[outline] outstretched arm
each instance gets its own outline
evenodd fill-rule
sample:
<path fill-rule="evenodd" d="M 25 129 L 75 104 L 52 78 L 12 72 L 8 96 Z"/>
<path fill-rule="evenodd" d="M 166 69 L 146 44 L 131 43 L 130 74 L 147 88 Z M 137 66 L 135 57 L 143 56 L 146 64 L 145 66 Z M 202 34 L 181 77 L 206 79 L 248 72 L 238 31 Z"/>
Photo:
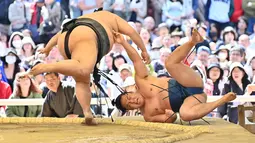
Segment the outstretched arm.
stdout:
<path fill-rule="evenodd" d="M 58 38 L 61 33 L 62 32 L 59 32 L 53 36 L 50 40 L 45 47 L 45 50 L 50 51 L 52 50 L 55 45 L 57 45 Z"/>
<path fill-rule="evenodd" d="M 139 48 L 142 50 L 142 55 L 144 61 L 145 59 L 146 64 L 149 64 L 150 62 L 150 58 L 148 54 L 145 46 L 140 36 L 126 21 L 121 18 L 117 16 L 116 15 L 116 19 L 118 27 L 119 32 L 130 37 L 138 47 Z"/>
<path fill-rule="evenodd" d="M 172 117 L 166 114 L 161 114 L 157 115 L 148 117 L 144 116 L 145 121 L 149 122 L 153 122 L 168 123 L 173 123 L 176 119 L 177 118 L 176 115 L 173 115 Z"/>
<path fill-rule="evenodd" d="M 124 49 L 126 50 L 129 57 L 132 61 L 133 62 L 136 73 L 136 77 L 137 76 L 141 78 L 144 78 L 148 76 L 148 74 L 149 74 L 145 64 L 143 62 L 141 58 L 137 52 L 124 38 L 120 33 L 114 32 L 113 31 L 114 37 L 115 42 L 116 42 L 123 45 Z"/>

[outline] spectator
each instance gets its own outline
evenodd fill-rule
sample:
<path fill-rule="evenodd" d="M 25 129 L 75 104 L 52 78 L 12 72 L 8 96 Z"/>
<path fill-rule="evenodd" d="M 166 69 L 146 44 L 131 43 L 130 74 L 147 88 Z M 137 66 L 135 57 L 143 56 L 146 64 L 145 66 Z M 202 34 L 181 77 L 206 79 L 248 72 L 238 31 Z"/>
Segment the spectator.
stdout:
<path fill-rule="evenodd" d="M 143 26 L 141 22 L 137 20 L 135 23 L 137 32 L 140 34 L 140 32 Z"/>
<path fill-rule="evenodd" d="M 218 56 L 213 54 L 211 54 L 208 58 L 208 65 L 215 64 L 219 64 L 220 62 L 220 60 Z"/>
<path fill-rule="evenodd" d="M 112 70 L 113 58 L 113 53 L 109 54 L 108 54 L 103 57 L 101 61 L 100 68 L 99 69 L 103 71 L 108 74 L 110 74 L 108 73 Z"/>
<path fill-rule="evenodd" d="M 81 10 L 78 5 L 79 4 L 79 0 L 70 0 L 70 15 L 72 19 L 75 18 L 79 18 L 77 17 L 81 16 L 82 11 Z"/>
<path fill-rule="evenodd" d="M 28 24 L 30 23 L 31 19 L 31 15 L 30 10 L 26 4 L 25 4 L 24 0 L 16 0 L 9 6 L 8 13 L 8 17 L 11 23 L 11 28 L 12 32 L 18 31 L 21 32 L 23 30 L 28 28 Z"/>
<path fill-rule="evenodd" d="M 201 61 L 204 66 L 207 67 L 208 65 L 208 58 L 210 54 L 211 53 L 209 48 L 205 46 L 200 46 L 197 51 L 197 59 Z"/>
<path fill-rule="evenodd" d="M 176 30 L 171 33 L 171 37 L 173 40 L 173 44 L 170 48 L 172 53 L 178 46 L 182 45 L 180 44 L 183 34 L 183 33 L 181 30 L 180 32 L 178 28 L 176 29 L 174 29 Z"/>
<path fill-rule="evenodd" d="M 9 13 L 8 9 L 10 5 L 15 1 L 13 0 L 1 0 L 0 3 L 0 33 L 7 35 L 8 35 L 9 31 L 10 22 L 8 16 L 8 11 Z"/>
<path fill-rule="evenodd" d="M 62 19 L 64 19 L 63 16 L 63 11 L 62 11 L 60 3 L 55 0 L 45 0 L 45 4 L 49 15 L 48 19 L 44 19 L 44 24 L 42 24 L 42 32 L 40 34 L 40 38 L 44 44 L 47 44 L 50 39 L 58 32 L 60 31 L 61 27 Z"/>
<path fill-rule="evenodd" d="M 238 22 L 239 17 L 241 17 L 244 13 L 243 9 L 242 8 L 242 0 L 233 0 L 234 6 L 234 11 L 230 19 L 231 22 L 236 23 Z"/>
<path fill-rule="evenodd" d="M 0 99 L 9 99 L 10 95 L 11 97 L 12 92 L 11 88 L 9 84 L 3 81 L 2 80 L 2 71 L 0 71 L 0 90 L 1 88 L 0 93 Z M 5 111 L 5 106 L 0 106 L 0 110 L 3 110 L 1 109 L 2 107 Z"/>
<path fill-rule="evenodd" d="M 206 9 L 205 16 L 206 20 L 211 24 L 211 23 L 215 23 L 215 24 L 217 28 L 220 32 L 226 27 L 230 25 L 230 17 L 232 16 L 234 8 L 232 0 L 226 0 L 222 1 L 216 0 L 207 0 L 206 6 L 205 9 Z"/>
<path fill-rule="evenodd" d="M 121 78 L 123 82 L 124 85 L 124 81 L 129 77 L 132 76 L 132 67 L 128 64 L 122 64 L 119 69 L 119 73 Z"/>
<path fill-rule="evenodd" d="M 173 31 L 176 27 L 181 26 L 182 22 L 181 19 L 182 21 L 181 17 L 183 13 L 183 8 L 182 1 L 180 0 L 168 0 L 170 1 L 165 1 L 167 2 L 163 5 L 162 10 L 162 21 L 166 23 L 167 23 L 168 27 L 170 27 L 170 31 Z"/>
<path fill-rule="evenodd" d="M 251 82 L 254 83 L 255 81 L 254 82 L 255 72 L 255 55 L 253 52 L 253 56 L 250 56 L 250 57 L 247 61 L 246 65 L 244 67 L 248 75 Z"/>
<path fill-rule="evenodd" d="M 153 31 L 155 26 L 155 22 L 153 18 L 149 16 L 145 18 L 143 22 L 143 26 L 150 32 L 150 36 L 152 41 L 157 37 L 154 33 Z"/>
<path fill-rule="evenodd" d="M 182 0 L 183 4 L 182 13 L 182 17 L 181 15 L 182 22 L 184 22 L 194 18 L 195 11 L 198 9 L 198 0 Z"/>
<path fill-rule="evenodd" d="M 249 57 L 252 56 L 255 52 L 255 43 L 251 43 L 248 35 L 244 34 L 239 37 L 239 41 L 238 41 L 241 46 L 245 48 L 245 52 L 246 56 L 245 58 L 247 59 L 251 58 Z"/>
<path fill-rule="evenodd" d="M 11 87 L 13 91 L 13 84 L 16 74 L 20 72 L 24 72 L 25 70 L 21 67 L 18 65 L 22 62 L 21 61 L 18 56 L 15 50 L 13 49 L 9 49 L 9 51 L 8 51 L 6 56 L 2 58 L 2 60 L 4 67 L 4 74 L 5 74 L 8 81 L 8 83 Z"/>
<path fill-rule="evenodd" d="M 251 83 L 250 82 L 248 79 L 248 76 L 244 69 L 243 65 L 241 63 L 237 62 L 233 63 L 232 62 L 230 69 L 230 75 L 228 79 L 228 81 L 224 86 L 222 93 L 222 95 L 226 94 L 229 92 L 233 92 L 237 94 L 238 95 L 244 95 L 247 85 Z M 219 107 L 218 110 L 222 118 L 225 114 L 226 115 L 229 117 L 229 121 L 233 123 L 237 124 L 238 120 L 238 116 L 237 107 L 238 103 L 228 103 Z M 227 112 L 228 109 L 228 114 Z M 230 107 L 231 106 L 233 107 Z"/>
<path fill-rule="evenodd" d="M 161 48 L 160 51 L 160 56 L 159 60 L 157 60 L 154 64 L 154 71 L 157 73 L 161 70 L 165 69 L 165 61 L 170 53 L 170 50 L 167 48 Z"/>
<path fill-rule="evenodd" d="M 244 57 L 244 50 L 237 46 L 235 47 L 233 47 L 230 51 L 230 59 L 229 64 L 236 62 L 242 62 L 242 61 Z"/>
<path fill-rule="evenodd" d="M 198 7 L 197 8 L 195 11 L 195 16 L 198 20 L 200 22 L 205 23 L 206 22 L 205 18 L 204 14 L 205 16 L 205 9 L 206 1 L 208 0 L 204 1 L 206 0 L 197 0 Z"/>
<path fill-rule="evenodd" d="M 41 12 L 42 14 L 42 8 L 44 5 L 45 0 L 36 0 L 32 5 L 31 3 L 32 16 L 30 25 L 29 29 L 31 30 L 32 34 L 32 38 L 34 39 L 36 43 L 39 43 L 40 41 L 39 32 L 39 28 L 43 21 L 43 18 Z"/>
<path fill-rule="evenodd" d="M 120 69 L 121 65 L 124 65 L 122 64 L 127 63 L 126 59 L 122 55 L 118 55 L 114 57 L 113 58 L 112 69 L 109 74 L 111 79 L 117 83 L 118 85 L 122 85 L 123 84 L 123 80 L 121 78 L 120 73 Z M 112 99 L 118 96 L 120 93 L 116 87 L 112 83 L 108 82 L 107 81 L 108 92 L 108 96 L 109 94 L 111 99 Z"/>
<path fill-rule="evenodd" d="M 158 38 L 154 40 L 153 39 L 152 48 L 151 46 L 151 51 L 149 52 L 152 62 L 155 60 L 159 59 L 160 55 L 160 50 L 163 46 L 161 43 L 159 38 Z"/>
<path fill-rule="evenodd" d="M 13 32 L 10 37 L 8 44 L 8 45 L 10 48 L 14 48 L 17 53 L 18 57 L 21 53 L 22 41 L 22 40 L 24 36 L 21 32 Z"/>
<path fill-rule="evenodd" d="M 82 15 L 88 14 L 94 12 L 95 9 L 96 11 L 96 8 L 102 7 L 103 1 L 101 0 L 80 0 L 78 4 L 78 6 L 82 11 Z"/>
<path fill-rule="evenodd" d="M 24 73 L 18 73 L 16 76 L 14 84 L 14 90 L 12 96 L 11 95 L 10 99 L 26 99 L 37 98 L 35 99 L 41 98 L 41 90 L 35 85 L 34 81 L 30 77 L 21 75 Z M 40 115 L 41 109 L 41 105 L 36 105 L 38 106 L 7 106 L 6 113 L 7 117 L 36 117 Z"/>
<path fill-rule="evenodd" d="M 253 41 L 254 44 L 255 42 L 255 24 L 254 22 L 253 29 L 253 33 L 251 33 L 251 35 L 249 37 L 251 41 Z"/>
<path fill-rule="evenodd" d="M 153 16 L 155 20 L 155 24 L 157 25 L 161 23 L 162 22 L 161 18 L 162 12 L 162 8 L 165 2 L 165 0 L 151 0 L 150 3 L 151 1 L 154 12 L 153 10 Z"/>
<path fill-rule="evenodd" d="M 216 43 L 219 39 L 218 39 L 220 35 L 220 33 L 217 28 L 216 25 L 217 24 L 212 23 L 211 25 L 210 23 L 210 27 L 209 36 L 210 40 Z"/>
<path fill-rule="evenodd" d="M 162 69 L 164 70 L 159 70 L 157 73 L 157 77 L 160 78 L 170 78 L 170 76 L 166 69 Z"/>
<path fill-rule="evenodd" d="M 255 18 L 254 14 L 255 8 L 254 0 L 242 0 L 242 7 L 244 11 L 244 15 L 248 20 L 248 31 L 250 32 L 254 32 L 253 30 L 253 26 L 255 23 Z"/>
<path fill-rule="evenodd" d="M 237 44 L 237 42 L 235 41 L 237 38 L 237 34 L 234 28 L 230 26 L 226 27 L 222 33 L 223 41 L 223 42 L 225 45 L 230 44 L 232 46 L 238 45 Z"/>
<path fill-rule="evenodd" d="M 66 17 L 67 18 L 71 18 L 70 15 L 70 0 L 62 0 L 60 1 L 61 7 L 62 8 L 64 13 L 65 13 Z"/>
<path fill-rule="evenodd" d="M 131 17 L 127 20 L 130 21 L 136 22 L 137 20 L 143 22 L 144 19 L 147 13 L 147 0 L 131 0 L 129 9 L 130 9 L 131 16 L 129 16 Z"/>
<path fill-rule="evenodd" d="M 238 37 L 243 34 L 245 34 L 249 35 L 251 34 L 247 31 L 248 25 L 248 21 L 244 16 L 240 16 L 242 17 L 239 17 L 237 25 L 237 31 Z"/>
<path fill-rule="evenodd" d="M 158 29 L 156 30 L 158 30 L 158 34 L 162 45 L 163 43 L 163 38 L 167 35 L 169 34 L 169 30 L 166 23 L 162 23 L 158 25 Z"/>
<path fill-rule="evenodd" d="M 214 54 L 218 56 L 220 60 L 220 66 L 223 67 L 223 66 L 228 64 L 229 60 L 229 55 L 230 55 L 229 51 L 228 46 L 223 45 L 225 44 L 220 44 L 222 45 L 219 45 L 219 47 Z"/>
<path fill-rule="evenodd" d="M 7 48 L 9 47 L 8 44 L 8 36 L 7 38 L 8 35 L 2 32 L 0 32 L 0 41 L 6 49 Z"/>
<path fill-rule="evenodd" d="M 140 34 L 140 36 L 142 39 L 147 51 L 150 51 L 151 49 L 151 41 L 150 34 L 148 30 L 144 28 L 142 28 Z"/>
<path fill-rule="evenodd" d="M 172 44 L 173 44 L 173 41 L 170 34 L 166 35 L 163 37 L 162 43 L 164 47 L 165 48 L 166 48 L 170 49 Z"/>
<path fill-rule="evenodd" d="M 21 52 L 22 62 L 22 67 L 26 70 L 27 70 L 31 67 L 33 62 L 35 58 L 34 56 L 35 52 L 35 48 L 36 48 L 34 43 L 32 39 L 29 37 L 24 37 L 22 40 L 22 48 Z"/>
<path fill-rule="evenodd" d="M 207 71 L 207 77 L 213 81 L 214 87 L 213 91 L 213 95 L 223 95 L 221 94 L 224 87 L 225 82 L 226 84 L 226 78 L 222 75 L 224 75 L 224 71 L 223 70 L 220 66 L 220 65 L 216 63 L 212 63 L 214 64 L 209 65 Z"/>
<path fill-rule="evenodd" d="M 61 82 L 58 73 L 47 73 L 43 76 L 45 77 L 46 84 L 50 91 L 47 94 L 43 107 L 41 116 L 44 117 L 61 117 L 59 118 L 68 117 L 84 117 L 84 115 L 81 107 L 75 95 L 75 87 L 72 85 L 67 83 Z"/>

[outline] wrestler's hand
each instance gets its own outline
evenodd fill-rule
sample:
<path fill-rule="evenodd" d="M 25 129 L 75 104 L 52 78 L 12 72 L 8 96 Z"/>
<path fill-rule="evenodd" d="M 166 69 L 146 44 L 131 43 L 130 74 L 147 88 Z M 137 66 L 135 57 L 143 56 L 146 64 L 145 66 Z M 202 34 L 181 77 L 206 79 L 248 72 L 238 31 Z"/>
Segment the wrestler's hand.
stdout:
<path fill-rule="evenodd" d="M 146 64 L 150 64 L 151 60 L 149 54 L 146 52 L 142 52 L 141 55 Z"/>
<path fill-rule="evenodd" d="M 117 32 L 113 31 L 114 38 L 113 36 L 114 40 L 115 43 L 123 44 L 126 40 L 125 40 L 123 35 Z"/>
<path fill-rule="evenodd" d="M 41 49 L 40 49 L 36 52 L 39 52 L 39 54 L 45 54 L 45 58 L 46 57 L 49 55 L 50 51 L 50 50 L 45 49 L 47 48 L 43 48 Z"/>
<path fill-rule="evenodd" d="M 194 44 L 200 43 L 204 41 L 204 39 L 199 33 L 197 30 L 197 29 L 194 28 L 192 32 L 192 38 L 191 39 L 193 43 L 196 43 Z"/>

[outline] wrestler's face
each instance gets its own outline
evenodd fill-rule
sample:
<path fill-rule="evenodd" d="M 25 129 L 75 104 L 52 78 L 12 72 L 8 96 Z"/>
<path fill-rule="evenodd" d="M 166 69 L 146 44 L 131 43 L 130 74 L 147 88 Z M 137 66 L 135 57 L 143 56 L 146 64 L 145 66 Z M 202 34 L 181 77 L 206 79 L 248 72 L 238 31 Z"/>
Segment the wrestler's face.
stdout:
<path fill-rule="evenodd" d="M 121 100 L 121 104 L 125 109 L 130 110 L 141 108 L 144 104 L 144 99 L 142 95 L 136 92 L 137 93 L 128 93 L 122 96 Z"/>

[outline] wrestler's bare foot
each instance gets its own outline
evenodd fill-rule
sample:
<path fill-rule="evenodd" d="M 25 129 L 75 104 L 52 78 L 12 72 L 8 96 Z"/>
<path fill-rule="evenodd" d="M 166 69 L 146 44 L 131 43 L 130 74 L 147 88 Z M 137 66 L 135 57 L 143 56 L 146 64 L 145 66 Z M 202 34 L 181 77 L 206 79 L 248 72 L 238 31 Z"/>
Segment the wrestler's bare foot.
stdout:
<path fill-rule="evenodd" d="M 197 30 L 198 29 L 193 29 L 192 34 L 191 41 L 196 44 L 204 41 L 204 39 L 199 33 Z"/>
<path fill-rule="evenodd" d="M 235 99 L 236 97 L 236 93 L 230 92 L 226 94 L 222 97 L 224 101 L 225 102 L 229 102 Z"/>
<path fill-rule="evenodd" d="M 98 124 L 94 118 L 92 114 L 93 113 L 85 113 L 84 116 L 85 114 L 85 119 L 82 123 L 82 124 L 91 125 L 97 125 Z"/>

